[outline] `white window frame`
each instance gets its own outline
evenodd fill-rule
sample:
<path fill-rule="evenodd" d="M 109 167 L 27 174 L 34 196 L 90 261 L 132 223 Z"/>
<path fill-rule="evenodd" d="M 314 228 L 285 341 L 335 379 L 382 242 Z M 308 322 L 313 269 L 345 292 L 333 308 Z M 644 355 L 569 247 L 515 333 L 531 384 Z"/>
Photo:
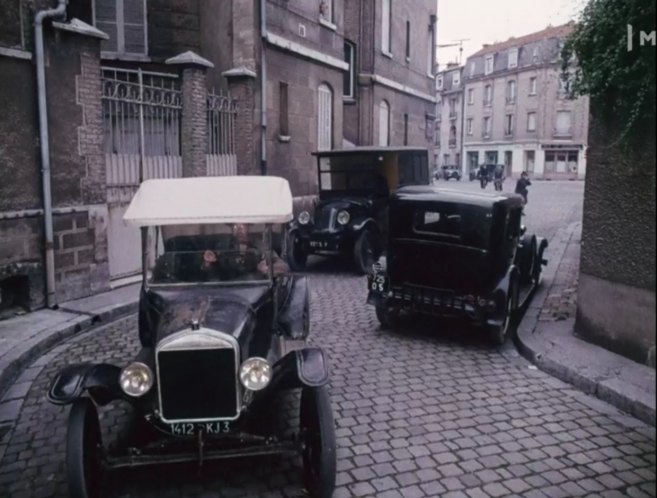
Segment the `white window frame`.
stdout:
<path fill-rule="evenodd" d="M 317 150 L 331 150 L 333 147 L 333 113 L 334 97 L 332 89 L 325 82 L 318 86 L 317 93 L 318 100 L 317 103 Z M 323 107 L 328 99 L 329 106 Z"/>
<path fill-rule="evenodd" d="M 334 6 L 334 0 L 319 0 L 319 8 L 320 20 L 330 25 L 330 27 L 335 27 L 334 19 L 334 15 L 335 11 Z M 321 11 L 326 8 L 325 12 Z"/>
<path fill-rule="evenodd" d="M 508 69 L 513 69 L 518 67 L 518 58 L 519 52 L 518 48 L 510 48 L 508 54 Z"/>
<path fill-rule="evenodd" d="M 354 43 L 345 40 L 344 43 L 345 48 L 349 46 L 349 61 L 344 60 L 349 64 L 349 69 L 347 70 L 349 75 L 349 89 L 348 93 L 345 93 L 343 88 L 343 97 L 347 99 L 355 99 L 355 69 L 356 47 Z"/>
<path fill-rule="evenodd" d="M 572 111 L 568 110 L 558 110 L 555 115 L 555 121 L 554 134 L 558 136 L 568 136 L 572 135 L 572 130 L 573 126 L 572 121 Z M 568 129 L 563 131 L 559 130 L 558 126 L 559 122 L 559 115 L 568 115 Z"/>
<path fill-rule="evenodd" d="M 489 116 L 485 116 L 483 119 L 482 134 L 484 138 L 490 137 L 491 132 L 492 128 L 492 118 Z"/>
<path fill-rule="evenodd" d="M 460 84 L 460 71 L 457 70 L 452 73 L 452 86 L 454 87 L 458 87 Z"/>
<path fill-rule="evenodd" d="M 515 122 L 514 115 L 512 114 L 506 114 L 505 117 L 504 130 L 505 136 L 510 136 L 514 134 L 515 128 Z"/>
<path fill-rule="evenodd" d="M 492 106 L 493 94 L 493 90 L 492 85 L 489 84 L 484 87 L 484 106 L 488 107 Z"/>
<path fill-rule="evenodd" d="M 443 88 L 443 77 L 442 75 L 438 75 L 436 79 L 436 89 L 438 90 L 442 90 Z"/>
<path fill-rule="evenodd" d="M 473 135 L 473 118 L 468 118 L 466 121 L 466 132 L 469 136 Z"/>
<path fill-rule="evenodd" d="M 535 111 L 531 111 L 527 113 L 527 131 L 530 132 L 536 132 L 537 122 L 537 114 Z M 533 122 L 533 126 L 529 126 L 532 124 Z"/>
<path fill-rule="evenodd" d="M 474 94 L 474 88 L 469 88 L 468 91 L 468 103 L 469 105 L 473 105 L 475 103 Z"/>
<path fill-rule="evenodd" d="M 537 93 L 537 77 L 530 77 L 529 84 L 529 95 L 534 97 Z"/>
<path fill-rule="evenodd" d="M 475 73 L 476 67 L 475 61 L 471 61 L 469 65 L 469 73 L 470 77 L 473 77 Z"/>
<path fill-rule="evenodd" d="M 393 0 L 382 0 L 382 22 L 381 24 L 382 30 L 381 47 L 382 53 L 388 56 L 392 56 L 392 28 L 391 24 L 392 12 L 392 4 Z"/>
<path fill-rule="evenodd" d="M 386 100 L 382 100 L 379 104 L 379 146 L 390 146 L 391 117 L 391 109 L 390 105 Z"/>
<path fill-rule="evenodd" d="M 428 76 L 433 77 L 433 73 L 435 68 L 434 63 L 434 34 L 431 25 L 428 30 L 427 37 L 427 68 L 426 68 Z"/>
<path fill-rule="evenodd" d="M 508 80 L 507 82 L 507 86 L 506 99 L 507 103 L 515 103 L 517 96 L 517 84 L 516 80 Z"/>
<path fill-rule="evenodd" d="M 494 66 L 495 58 L 494 54 L 490 55 L 487 55 L 485 59 L 485 75 L 493 74 L 494 70 Z"/>
<path fill-rule="evenodd" d="M 128 56 L 128 58 L 143 59 L 147 58 L 149 53 L 148 40 L 148 31 L 147 4 L 148 0 L 143 0 L 143 13 L 144 49 L 144 53 L 130 52 L 125 52 L 125 19 L 123 6 L 124 0 L 115 0 L 116 17 L 115 21 L 116 25 L 116 51 L 102 51 L 100 55 L 121 56 Z M 92 0 L 92 20 L 94 26 L 96 26 L 96 0 Z"/>

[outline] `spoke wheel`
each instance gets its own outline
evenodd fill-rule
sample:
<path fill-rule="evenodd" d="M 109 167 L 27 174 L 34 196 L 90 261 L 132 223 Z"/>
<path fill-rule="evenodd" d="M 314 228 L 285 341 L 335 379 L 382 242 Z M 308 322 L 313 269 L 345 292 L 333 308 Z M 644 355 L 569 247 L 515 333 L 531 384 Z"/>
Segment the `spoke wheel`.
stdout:
<path fill-rule="evenodd" d="M 70 498 L 97 498 L 101 495 L 102 469 L 102 440 L 96 407 L 89 398 L 80 398 L 72 404 L 68 422 L 66 458 L 69 493 Z"/>
<path fill-rule="evenodd" d="M 304 480 L 305 487 L 312 498 L 331 498 L 335 487 L 336 471 L 336 447 L 334 423 L 330 399 L 326 388 L 322 386 L 317 388 L 303 387 L 301 395 L 300 418 L 300 430 L 303 447 L 302 452 Z"/>

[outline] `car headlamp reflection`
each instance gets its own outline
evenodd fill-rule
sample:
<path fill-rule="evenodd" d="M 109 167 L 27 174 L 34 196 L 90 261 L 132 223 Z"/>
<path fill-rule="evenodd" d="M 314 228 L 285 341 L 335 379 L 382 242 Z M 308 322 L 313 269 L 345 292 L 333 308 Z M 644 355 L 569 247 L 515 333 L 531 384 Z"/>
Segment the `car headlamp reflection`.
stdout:
<path fill-rule="evenodd" d="M 152 388 L 154 379 L 152 371 L 145 363 L 135 362 L 125 367 L 121 372 L 119 382 L 122 390 L 128 395 L 134 397 L 139 397 L 145 395 Z"/>
<path fill-rule="evenodd" d="M 255 357 L 245 360 L 241 365 L 239 373 L 241 384 L 247 389 L 254 391 L 258 391 L 263 389 L 270 383 L 272 376 L 272 369 L 270 364 L 264 359 Z"/>

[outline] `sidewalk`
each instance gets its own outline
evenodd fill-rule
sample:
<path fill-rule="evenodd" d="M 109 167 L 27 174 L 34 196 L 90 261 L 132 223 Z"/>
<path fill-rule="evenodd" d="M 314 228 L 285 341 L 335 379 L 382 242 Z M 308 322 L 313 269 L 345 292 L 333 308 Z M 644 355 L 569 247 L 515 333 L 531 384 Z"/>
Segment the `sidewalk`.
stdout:
<path fill-rule="evenodd" d="M 109 322 L 120 316 L 137 311 L 140 284 L 134 284 L 90 297 L 64 303 L 56 310 L 45 309 L 0 321 L 0 398 L 24 369 L 46 351 L 61 342 L 89 329 L 98 322 Z"/>
<path fill-rule="evenodd" d="M 559 231 L 546 252 L 548 263 L 543 272 L 543 283 L 536 292 L 518 328 L 517 345 L 520 352 L 542 370 L 603 400 L 651 425 L 655 426 L 656 382 L 655 369 L 635 362 L 578 338 L 574 331 L 581 242 L 581 223 L 575 223 Z"/>

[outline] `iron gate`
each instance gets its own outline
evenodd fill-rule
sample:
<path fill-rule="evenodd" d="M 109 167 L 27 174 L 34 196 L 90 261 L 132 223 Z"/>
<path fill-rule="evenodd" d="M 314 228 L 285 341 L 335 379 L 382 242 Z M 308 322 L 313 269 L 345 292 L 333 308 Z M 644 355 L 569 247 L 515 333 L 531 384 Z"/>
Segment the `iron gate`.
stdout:
<path fill-rule="evenodd" d="M 237 164 L 235 152 L 235 118 L 237 111 L 236 102 L 226 95 L 219 93 L 211 92 L 207 98 L 208 149 L 206 159 L 208 176 L 221 176 L 237 174 Z"/>
<path fill-rule="evenodd" d="M 110 279 L 118 279 L 139 273 L 141 264 L 141 247 L 138 229 L 126 226 L 122 218 L 141 180 L 152 178 L 169 178 L 182 176 L 182 165 L 180 135 L 182 100 L 179 79 L 176 75 L 161 73 L 103 67 L 101 76 L 107 194 L 109 212 L 108 229 L 108 252 Z"/>

